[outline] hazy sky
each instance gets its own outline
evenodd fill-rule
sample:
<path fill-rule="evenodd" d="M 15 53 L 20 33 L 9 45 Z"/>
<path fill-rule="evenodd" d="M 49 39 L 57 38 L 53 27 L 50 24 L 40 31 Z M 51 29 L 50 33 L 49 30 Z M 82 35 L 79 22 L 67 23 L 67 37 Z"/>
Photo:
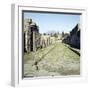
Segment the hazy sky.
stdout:
<path fill-rule="evenodd" d="M 71 31 L 75 26 L 76 24 L 80 22 L 80 15 L 68 14 L 62 14 L 48 13 L 44 13 L 30 12 L 24 12 L 24 19 L 29 18 L 31 18 L 33 22 L 35 22 L 39 27 L 39 32 L 42 33 L 46 33 L 51 31 L 55 31 L 62 32 L 62 31 L 67 32 Z"/>

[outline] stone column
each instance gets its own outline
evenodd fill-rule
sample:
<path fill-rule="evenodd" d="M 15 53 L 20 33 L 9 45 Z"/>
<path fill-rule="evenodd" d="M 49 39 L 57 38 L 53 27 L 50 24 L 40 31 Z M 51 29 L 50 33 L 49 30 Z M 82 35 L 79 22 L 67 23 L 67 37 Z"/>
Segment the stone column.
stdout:
<path fill-rule="evenodd" d="M 36 45 L 35 36 L 35 31 L 33 31 L 33 51 L 36 51 L 36 46 L 35 43 Z"/>

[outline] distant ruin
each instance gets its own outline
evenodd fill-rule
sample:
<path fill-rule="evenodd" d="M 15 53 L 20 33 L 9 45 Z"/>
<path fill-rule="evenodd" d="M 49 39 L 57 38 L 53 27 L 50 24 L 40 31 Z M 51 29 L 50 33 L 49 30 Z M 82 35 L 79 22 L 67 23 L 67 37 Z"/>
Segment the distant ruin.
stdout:
<path fill-rule="evenodd" d="M 48 34 L 43 33 L 45 34 L 40 34 L 39 30 L 39 26 L 34 22 L 33 23 L 32 19 L 25 19 L 24 22 L 24 52 L 25 52 L 29 53 L 33 51 L 34 52 L 38 50 L 40 48 L 44 48 L 48 46 L 49 45 L 53 44 L 57 41 L 61 42 L 62 41 L 64 43 L 68 44 L 72 47 L 79 49 L 80 49 L 80 25 L 78 24 L 71 30 L 69 34 L 67 33 L 62 32 L 62 37 L 60 34 L 56 34 L 56 32 L 54 35 L 50 34 L 52 35 Z"/>

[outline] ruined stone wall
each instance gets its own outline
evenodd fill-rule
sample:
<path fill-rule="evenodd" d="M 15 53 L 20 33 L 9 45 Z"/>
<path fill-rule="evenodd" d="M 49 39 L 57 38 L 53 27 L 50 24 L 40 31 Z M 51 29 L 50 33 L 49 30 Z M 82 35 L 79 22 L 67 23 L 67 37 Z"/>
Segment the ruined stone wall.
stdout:
<path fill-rule="evenodd" d="M 43 48 L 44 48 L 50 45 L 50 44 L 54 44 L 55 42 L 55 37 L 51 37 L 50 35 L 41 35 L 41 38 L 40 43 L 42 47 Z"/>
<path fill-rule="evenodd" d="M 29 19 L 25 19 L 24 22 L 24 52 L 28 52 L 28 53 L 32 51 L 36 51 L 39 44 L 40 35 L 39 34 L 39 29 L 37 25 L 35 25 L 37 24 L 31 21 L 33 20 Z"/>
<path fill-rule="evenodd" d="M 29 23 L 29 19 L 25 19 L 24 22 L 24 52 L 29 52 L 30 50 L 30 46 L 29 48 L 30 44 L 30 39 L 29 41 L 30 36 L 29 33 L 30 35 L 29 25 L 28 21 Z"/>
<path fill-rule="evenodd" d="M 70 35 L 67 35 L 65 38 L 64 36 L 63 42 L 72 46 L 73 47 L 80 49 L 80 25 L 78 23 L 72 30 L 70 33 Z"/>
<path fill-rule="evenodd" d="M 46 34 L 47 35 L 42 34 L 42 36 L 39 32 L 39 27 L 35 24 L 37 23 L 35 23 L 30 19 L 25 19 L 24 22 L 24 52 L 28 52 L 29 53 L 33 51 L 36 51 L 40 48 L 45 48 L 51 44 L 53 44 L 57 41 L 56 40 L 55 36 L 51 36 Z M 60 40 L 60 37 L 59 38 Z"/>
<path fill-rule="evenodd" d="M 80 49 L 80 29 L 78 23 L 75 28 L 70 32 L 72 33 L 71 36 L 70 45 L 76 48 Z"/>
<path fill-rule="evenodd" d="M 48 47 L 46 46 L 50 45 L 50 36 L 48 35 L 41 35 L 41 38 L 40 43 L 42 47 L 43 48 Z"/>

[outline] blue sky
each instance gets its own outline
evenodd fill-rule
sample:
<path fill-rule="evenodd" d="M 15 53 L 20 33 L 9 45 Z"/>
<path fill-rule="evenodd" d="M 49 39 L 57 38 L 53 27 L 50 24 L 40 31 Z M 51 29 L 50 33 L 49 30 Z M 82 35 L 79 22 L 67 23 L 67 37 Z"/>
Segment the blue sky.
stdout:
<path fill-rule="evenodd" d="M 42 33 L 46 33 L 52 31 L 60 32 L 60 33 L 64 31 L 64 32 L 68 32 L 72 30 L 75 26 L 76 24 L 80 22 L 80 15 L 68 14 L 62 14 L 48 13 L 41 13 L 37 12 L 39 13 L 35 12 L 24 12 L 24 19 L 29 18 L 31 18 L 33 21 L 34 22 L 39 26 L 39 32 Z"/>

